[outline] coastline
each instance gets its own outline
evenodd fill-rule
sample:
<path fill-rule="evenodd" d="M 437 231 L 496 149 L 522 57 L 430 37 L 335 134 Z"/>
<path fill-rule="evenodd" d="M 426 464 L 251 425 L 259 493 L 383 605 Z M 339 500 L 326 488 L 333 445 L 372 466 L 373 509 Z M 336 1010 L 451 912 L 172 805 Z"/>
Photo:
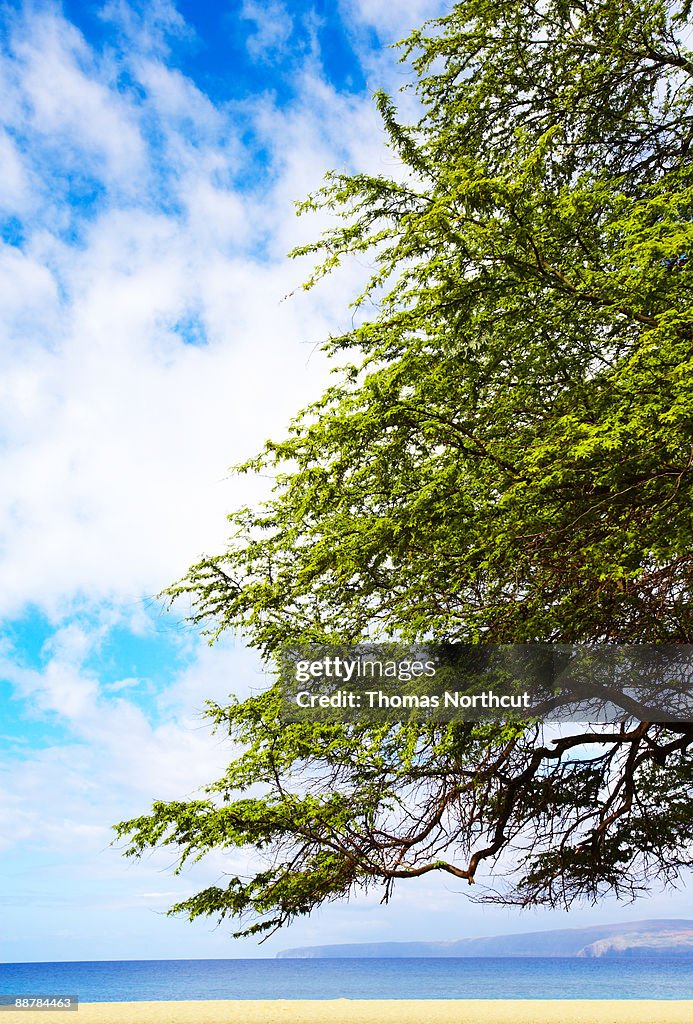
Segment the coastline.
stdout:
<path fill-rule="evenodd" d="M 693 1000 L 337 1000 L 231 1000 L 82 1003 L 75 1014 L 58 1011 L 4 1011 L 10 1021 L 41 1021 L 45 1024 L 423 1024 L 521 1024 L 688 1024 L 693 1018 Z"/>

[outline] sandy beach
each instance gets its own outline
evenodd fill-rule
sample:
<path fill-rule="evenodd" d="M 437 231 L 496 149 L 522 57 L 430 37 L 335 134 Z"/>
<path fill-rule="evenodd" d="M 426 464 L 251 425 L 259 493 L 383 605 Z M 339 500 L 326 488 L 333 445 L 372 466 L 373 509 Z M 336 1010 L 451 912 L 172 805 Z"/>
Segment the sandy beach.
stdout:
<path fill-rule="evenodd" d="M 339 1000 L 203 1001 L 105 1003 L 85 1003 L 74 1013 L 47 1011 L 5 1011 L 10 1020 L 41 1021 L 45 1024 L 139 1024 L 688 1024 L 693 1018 L 693 1001 L 636 1000 L 359 1000 Z"/>

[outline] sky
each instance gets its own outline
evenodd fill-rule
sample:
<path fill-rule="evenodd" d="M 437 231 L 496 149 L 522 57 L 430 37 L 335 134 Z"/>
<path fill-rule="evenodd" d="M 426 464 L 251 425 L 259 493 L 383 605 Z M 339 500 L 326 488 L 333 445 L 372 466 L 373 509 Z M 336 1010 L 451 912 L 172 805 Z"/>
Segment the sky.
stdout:
<path fill-rule="evenodd" d="M 247 694 L 266 683 L 260 662 L 237 635 L 210 646 L 184 620 L 184 606 L 168 612 L 157 595 L 203 555 L 223 551 L 229 510 L 261 499 L 265 483 L 235 476 L 229 468 L 283 433 L 291 416 L 322 392 L 330 373 L 320 342 L 345 328 L 366 267 L 355 263 L 307 294 L 299 289 L 311 266 L 286 258 L 292 247 L 318 236 L 326 215 L 296 218 L 295 207 L 331 168 L 396 172 L 371 97 L 379 87 L 394 93 L 412 79 L 388 44 L 447 7 L 438 0 L 294 0 L 201 0 L 71 3 L 0 3 L 0 802 L 0 961 L 272 956 L 281 948 L 320 943 L 454 938 L 655 917 L 693 917 L 690 889 L 621 905 L 530 913 L 471 904 L 457 883 L 430 878 L 401 887 L 386 908 L 377 892 L 317 912 L 263 944 L 230 939 L 231 926 L 166 917 L 168 905 L 244 866 L 244 854 L 214 856 L 174 877 L 171 854 L 156 853 L 133 863 L 112 846 L 112 823 L 146 812 L 154 799 L 187 798 L 221 774 L 233 751 L 209 731 L 202 716 L 205 699 Z"/>

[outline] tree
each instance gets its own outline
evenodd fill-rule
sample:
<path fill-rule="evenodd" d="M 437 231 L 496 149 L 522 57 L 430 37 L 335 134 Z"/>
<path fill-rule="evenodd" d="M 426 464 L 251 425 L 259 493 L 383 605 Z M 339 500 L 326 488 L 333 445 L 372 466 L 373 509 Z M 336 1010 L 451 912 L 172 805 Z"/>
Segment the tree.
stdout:
<path fill-rule="evenodd" d="M 404 127 L 389 96 L 376 96 L 387 134 L 403 170 L 397 177 L 334 173 L 300 209 L 328 208 L 339 220 L 318 242 L 296 251 L 321 261 L 307 288 L 352 253 L 369 254 L 374 274 L 356 305 L 363 320 L 326 347 L 345 362 L 339 381 L 295 420 L 288 435 L 241 469 L 276 474 L 275 495 L 264 507 L 232 513 L 233 540 L 224 555 L 202 559 L 169 593 L 192 595 L 195 621 L 214 630 L 239 629 L 269 660 L 284 643 L 352 643 L 382 637 L 407 641 L 692 643 L 693 281 L 687 259 L 693 240 L 693 56 L 681 42 L 690 25 L 691 3 L 665 0 L 464 1 L 403 43 L 403 57 L 415 70 L 422 118 Z M 254 846 L 263 863 L 255 876 L 208 888 L 172 909 L 248 919 L 238 935 L 272 930 L 324 903 L 377 883 L 388 897 L 395 881 L 441 870 L 472 883 L 486 865 L 496 870 L 489 898 L 552 906 L 609 892 L 632 897 L 656 877 L 671 883 L 691 860 L 691 724 L 632 721 L 606 730 L 579 727 L 549 739 L 537 723 L 368 724 L 282 723 L 276 688 L 246 701 L 208 708 L 212 721 L 246 746 L 201 800 L 155 804 L 150 814 L 116 826 L 131 856 L 157 845 L 176 847 L 180 864 L 218 848 Z"/>

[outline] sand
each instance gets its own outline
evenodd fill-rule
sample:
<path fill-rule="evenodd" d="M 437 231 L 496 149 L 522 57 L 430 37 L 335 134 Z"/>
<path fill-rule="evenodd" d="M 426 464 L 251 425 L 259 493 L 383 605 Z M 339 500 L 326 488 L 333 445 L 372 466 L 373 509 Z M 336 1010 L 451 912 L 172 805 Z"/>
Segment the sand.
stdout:
<path fill-rule="evenodd" d="M 418 1000 L 340 1000 L 204 1001 L 106 1003 L 83 1003 L 76 1012 L 37 1011 L 3 1011 L 0 1022 L 22 1021 L 26 1024 L 36 1021 L 45 1024 L 690 1024 L 693 1020 L 693 1001 L 641 1000 Z"/>

